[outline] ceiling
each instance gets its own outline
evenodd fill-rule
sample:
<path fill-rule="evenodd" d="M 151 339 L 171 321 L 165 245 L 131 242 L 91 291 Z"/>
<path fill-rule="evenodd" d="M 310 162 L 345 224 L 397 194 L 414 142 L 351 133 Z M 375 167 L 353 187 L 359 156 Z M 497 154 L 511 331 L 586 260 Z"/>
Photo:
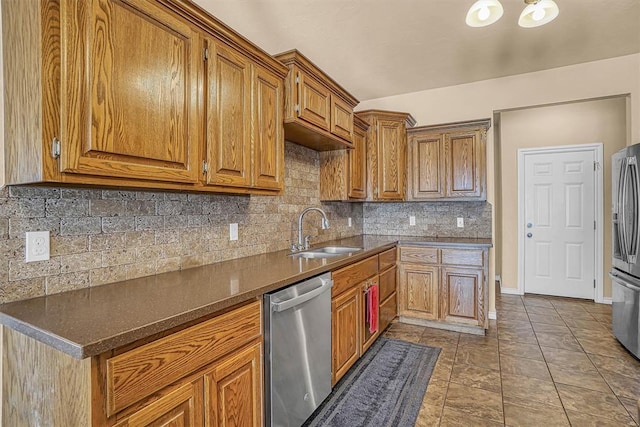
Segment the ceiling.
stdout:
<path fill-rule="evenodd" d="M 394 95 L 494 78 L 626 55 L 640 52 L 640 0 L 555 0 L 561 10 L 558 18 L 545 26 L 528 29 L 520 28 L 516 23 L 525 3 L 521 0 L 501 0 L 505 13 L 498 22 L 488 27 L 472 28 L 463 23 L 467 10 L 475 0 L 193 0 L 199 5 L 272 55 L 295 47 L 361 101 Z"/>

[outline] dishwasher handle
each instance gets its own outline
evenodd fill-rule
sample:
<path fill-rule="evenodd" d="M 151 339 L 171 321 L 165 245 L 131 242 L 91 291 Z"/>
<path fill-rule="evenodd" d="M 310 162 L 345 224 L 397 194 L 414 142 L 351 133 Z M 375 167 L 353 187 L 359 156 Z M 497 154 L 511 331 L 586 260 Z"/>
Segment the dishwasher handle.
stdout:
<path fill-rule="evenodd" d="M 303 294 L 287 300 L 280 302 L 271 302 L 271 310 L 277 312 L 281 312 L 310 300 L 330 289 L 333 285 L 333 281 L 329 280 L 319 279 L 322 281 L 322 285 L 310 291 Z"/>

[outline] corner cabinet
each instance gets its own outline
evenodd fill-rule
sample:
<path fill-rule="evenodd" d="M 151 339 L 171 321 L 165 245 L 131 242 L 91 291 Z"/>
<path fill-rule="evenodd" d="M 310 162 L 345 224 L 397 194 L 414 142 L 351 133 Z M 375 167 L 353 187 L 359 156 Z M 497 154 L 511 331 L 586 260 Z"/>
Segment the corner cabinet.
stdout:
<path fill-rule="evenodd" d="M 367 133 L 368 196 L 366 200 L 381 201 L 400 201 L 405 200 L 407 167 L 407 129 L 415 125 L 415 120 L 410 114 L 377 110 L 358 111 L 357 115 L 369 125 Z"/>
<path fill-rule="evenodd" d="M 6 356 L 3 368 L 5 391 L 2 419 L 3 425 L 123 426 L 247 426 L 258 427 L 263 425 L 263 365 L 261 301 L 254 301 L 177 331 L 166 333 L 152 341 L 148 339 L 90 358 L 79 360 L 8 328 L 3 328 L 3 345 L 11 349 Z"/>
<path fill-rule="evenodd" d="M 408 200 L 444 200 L 479 201 L 486 200 L 486 145 L 487 131 L 490 126 L 490 119 L 476 121 L 455 123 L 444 125 L 416 127 L 408 131 L 410 168 Z"/>
<path fill-rule="evenodd" d="M 3 11 L 5 74 L 5 149 L 7 184 L 60 183 L 199 191 L 273 193 L 283 189 L 282 176 L 284 141 L 282 123 L 283 87 L 287 69 L 281 64 L 189 1 L 111 0 L 62 0 L 54 2 L 28 2 L 9 0 Z"/>
<path fill-rule="evenodd" d="M 352 147 L 354 135 L 353 116 L 353 109 L 360 102 L 355 98 L 319 68 L 297 50 L 292 50 L 275 55 L 276 59 L 280 61 L 288 67 L 289 72 L 285 82 L 285 97 L 284 118 L 285 138 L 289 141 L 297 143 L 319 151 L 333 150 Z"/>
<path fill-rule="evenodd" d="M 399 247 L 399 292 L 400 296 L 399 309 L 400 321 L 445 329 L 483 334 L 488 325 L 487 309 L 488 303 L 488 246 L 461 245 L 454 247 L 406 246 Z"/>
<path fill-rule="evenodd" d="M 360 201 L 367 198 L 367 180 L 366 131 L 370 126 L 356 115 L 354 118 L 353 149 L 346 149 L 320 152 L 320 201 Z"/>

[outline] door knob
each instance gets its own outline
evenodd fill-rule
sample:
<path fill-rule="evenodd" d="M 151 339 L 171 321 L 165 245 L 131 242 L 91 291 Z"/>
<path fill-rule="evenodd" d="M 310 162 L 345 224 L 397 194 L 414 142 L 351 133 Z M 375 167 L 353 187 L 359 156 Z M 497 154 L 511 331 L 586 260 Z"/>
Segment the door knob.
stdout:
<path fill-rule="evenodd" d="M 526 237 L 531 238 L 532 237 L 532 233 L 528 233 L 527 232 Z"/>

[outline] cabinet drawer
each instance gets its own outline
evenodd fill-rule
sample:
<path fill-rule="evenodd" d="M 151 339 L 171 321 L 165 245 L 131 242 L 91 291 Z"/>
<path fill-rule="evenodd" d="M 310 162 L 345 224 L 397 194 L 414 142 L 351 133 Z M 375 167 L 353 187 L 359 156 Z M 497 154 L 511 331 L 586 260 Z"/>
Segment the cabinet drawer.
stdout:
<path fill-rule="evenodd" d="M 397 315 L 397 293 L 393 293 L 392 296 L 385 301 L 380 305 L 379 314 L 379 330 L 382 332 L 391 322 Z"/>
<path fill-rule="evenodd" d="M 438 254 L 439 250 L 437 248 L 419 247 L 400 247 L 400 262 L 420 263 L 422 264 L 426 263 L 433 264 L 438 264 Z"/>
<path fill-rule="evenodd" d="M 472 266 L 483 266 L 484 262 L 483 251 L 479 249 L 472 250 L 460 249 L 442 249 L 442 264 Z"/>
<path fill-rule="evenodd" d="M 379 279 L 380 292 L 379 296 L 379 300 L 383 301 L 396 291 L 396 277 L 397 269 L 394 265 L 394 267 L 380 274 Z"/>
<path fill-rule="evenodd" d="M 145 397 L 180 379 L 237 348 L 261 334 L 261 303 L 257 301 L 237 309 L 109 359 L 106 363 L 107 416 L 110 416 Z"/>
<path fill-rule="evenodd" d="M 392 266 L 396 264 L 396 248 L 393 248 L 379 254 L 379 271 L 383 271 Z"/>
<path fill-rule="evenodd" d="M 332 290 L 332 296 L 336 296 L 347 290 L 353 286 L 378 273 L 378 257 L 377 255 L 336 271 L 332 275 L 334 283 Z"/>

